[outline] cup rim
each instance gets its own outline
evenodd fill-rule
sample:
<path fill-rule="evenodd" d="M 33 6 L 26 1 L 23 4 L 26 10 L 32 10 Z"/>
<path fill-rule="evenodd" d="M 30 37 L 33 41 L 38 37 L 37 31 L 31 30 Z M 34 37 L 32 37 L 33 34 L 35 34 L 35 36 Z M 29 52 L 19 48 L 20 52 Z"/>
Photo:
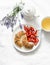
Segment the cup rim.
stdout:
<path fill-rule="evenodd" d="M 41 26 L 42 29 L 47 32 L 50 32 L 50 30 L 46 30 L 42 25 L 44 19 L 49 18 L 50 18 L 50 16 L 46 16 L 48 17 L 45 17 L 42 19 Z"/>

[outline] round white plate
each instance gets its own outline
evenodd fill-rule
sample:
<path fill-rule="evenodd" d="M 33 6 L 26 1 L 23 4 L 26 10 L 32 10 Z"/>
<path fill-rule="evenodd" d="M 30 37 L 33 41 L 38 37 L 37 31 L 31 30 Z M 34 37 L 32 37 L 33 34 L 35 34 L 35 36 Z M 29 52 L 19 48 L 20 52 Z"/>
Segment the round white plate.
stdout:
<path fill-rule="evenodd" d="M 22 28 L 21 30 L 19 26 L 17 26 L 13 32 L 13 45 L 16 49 L 17 50 L 21 52 L 25 52 L 25 53 L 34 51 L 39 45 L 40 44 L 40 40 L 41 36 L 40 38 L 41 34 L 41 30 L 36 28 L 37 31 L 38 29 L 38 36 L 39 40 L 38 44 L 31 49 L 27 49 L 23 47 L 21 48 L 17 46 L 14 42 L 14 40 L 15 34 L 22 30 Z M 25 25 L 32 26 L 33 28 L 33 26 L 28 24 L 23 24 Z M 35 28 L 36 27 L 34 27 L 34 28 Z"/>

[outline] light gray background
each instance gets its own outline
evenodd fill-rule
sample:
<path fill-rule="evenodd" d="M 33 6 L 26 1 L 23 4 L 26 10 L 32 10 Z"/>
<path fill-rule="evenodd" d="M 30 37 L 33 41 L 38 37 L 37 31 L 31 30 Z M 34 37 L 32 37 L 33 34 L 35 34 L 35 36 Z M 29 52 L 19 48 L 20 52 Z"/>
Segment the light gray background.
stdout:
<path fill-rule="evenodd" d="M 8 31 L 7 28 L 4 26 L 0 26 L 0 65 L 50 65 L 50 33 L 49 33 L 42 31 L 41 38 L 41 43 L 39 47 L 35 52 L 28 54 L 22 54 L 18 52 L 13 48 L 11 39 L 12 37 L 12 33 L 10 29 Z M 40 11 L 42 16 L 45 17 L 50 16 L 50 0 L 25 0 L 25 2 L 29 2 L 30 1 L 35 4 L 36 4 Z M 0 0 L 0 20 L 8 13 L 10 12 L 16 3 L 17 2 L 21 1 L 19 0 Z"/>

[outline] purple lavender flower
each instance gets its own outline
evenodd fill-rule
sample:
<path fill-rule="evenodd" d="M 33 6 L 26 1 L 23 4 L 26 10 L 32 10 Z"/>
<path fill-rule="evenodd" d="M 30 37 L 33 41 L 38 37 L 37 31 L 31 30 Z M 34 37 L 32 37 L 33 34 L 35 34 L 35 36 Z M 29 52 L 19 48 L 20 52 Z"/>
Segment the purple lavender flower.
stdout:
<path fill-rule="evenodd" d="M 21 12 L 21 17 L 23 20 L 24 17 L 22 13 Z"/>
<path fill-rule="evenodd" d="M 22 30 L 22 25 L 19 19 L 19 25 Z"/>
<path fill-rule="evenodd" d="M 11 16 L 6 17 L 8 16 L 6 16 L 2 19 L 3 23 L 1 23 L 7 27 L 7 29 L 11 27 L 12 29 L 13 32 L 13 28 L 15 24 L 16 26 L 16 20 L 18 19 Z"/>

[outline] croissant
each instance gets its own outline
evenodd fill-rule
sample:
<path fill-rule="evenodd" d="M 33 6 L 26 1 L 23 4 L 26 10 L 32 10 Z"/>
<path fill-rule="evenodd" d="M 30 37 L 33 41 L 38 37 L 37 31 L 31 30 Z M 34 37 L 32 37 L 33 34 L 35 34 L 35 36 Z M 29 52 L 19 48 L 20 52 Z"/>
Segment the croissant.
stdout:
<path fill-rule="evenodd" d="M 32 49 L 34 45 L 34 44 L 27 41 L 27 37 L 26 36 L 22 39 L 24 40 L 22 41 L 25 48 L 30 49 Z"/>
<path fill-rule="evenodd" d="M 33 48 L 34 44 L 29 42 L 28 43 L 27 37 L 25 33 L 26 32 L 21 31 L 19 32 L 15 35 L 15 36 L 14 40 L 15 44 L 19 46 L 19 47 L 23 47 L 23 46 L 28 49 L 29 49 Z"/>
<path fill-rule="evenodd" d="M 22 41 L 21 43 L 21 38 L 25 33 L 23 31 L 19 31 L 21 32 L 18 32 L 15 36 L 14 40 L 15 44 L 19 46 L 20 47 L 24 46 L 23 45 Z"/>

